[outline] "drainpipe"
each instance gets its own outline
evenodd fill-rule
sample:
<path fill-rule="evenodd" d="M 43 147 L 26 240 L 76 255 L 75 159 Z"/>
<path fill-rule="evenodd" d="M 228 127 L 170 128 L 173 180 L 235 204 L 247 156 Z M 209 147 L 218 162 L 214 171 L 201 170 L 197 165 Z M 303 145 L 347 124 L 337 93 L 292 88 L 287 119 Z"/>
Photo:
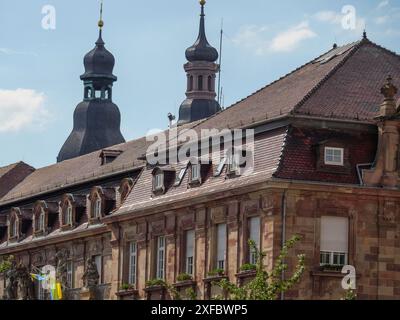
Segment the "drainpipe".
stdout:
<path fill-rule="evenodd" d="M 359 180 L 361 186 L 365 185 L 364 184 L 362 176 L 361 167 L 371 167 L 375 164 L 373 163 L 366 163 L 364 164 L 358 164 L 356 165 L 357 173 Z"/>
<path fill-rule="evenodd" d="M 282 239 L 281 248 L 283 249 L 284 246 L 286 241 L 286 219 L 287 199 L 287 191 L 286 189 L 283 193 L 282 198 L 282 202 L 281 206 L 282 210 L 281 214 L 282 224 Z M 285 278 L 284 271 L 282 271 L 281 275 L 281 279 L 283 282 Z M 282 290 L 281 295 L 281 300 L 284 300 L 284 293 Z"/>
<path fill-rule="evenodd" d="M 121 269 L 122 265 L 121 260 L 121 249 L 123 250 L 123 248 L 121 248 L 121 228 L 120 224 L 118 222 L 118 266 L 117 264 L 118 270 L 118 276 L 117 291 L 119 291 L 122 284 L 121 275 Z"/>

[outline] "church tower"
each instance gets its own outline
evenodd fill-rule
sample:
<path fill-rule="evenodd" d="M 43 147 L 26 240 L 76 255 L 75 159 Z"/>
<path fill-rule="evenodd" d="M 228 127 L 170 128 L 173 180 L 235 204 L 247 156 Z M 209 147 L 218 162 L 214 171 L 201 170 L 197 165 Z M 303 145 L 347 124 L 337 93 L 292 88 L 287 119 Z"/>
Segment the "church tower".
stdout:
<path fill-rule="evenodd" d="M 125 142 L 120 130 L 121 115 L 117 105 L 112 102 L 112 91 L 113 83 L 118 79 L 113 73 L 115 62 L 114 56 L 105 48 L 105 44 L 102 38 L 102 31 L 104 24 L 102 17 L 102 7 L 99 24 L 99 36 L 95 48 L 88 53 L 84 58 L 85 73 L 80 77 L 84 84 L 84 100 L 75 108 L 73 130 L 61 149 L 57 158 L 58 162 L 66 160 L 90 153 L 107 147 Z"/>
<path fill-rule="evenodd" d="M 204 8 L 206 1 L 200 0 L 201 9 L 199 35 L 193 46 L 189 47 L 186 51 L 186 59 L 189 61 L 184 66 L 187 76 L 187 84 L 186 99 L 180 107 L 178 125 L 182 125 L 206 118 L 207 118 L 221 110 L 219 103 L 216 100 L 215 81 L 216 83 L 216 74 L 219 70 L 219 66 L 216 62 L 218 58 L 218 51 L 208 43 L 205 31 L 205 17 Z"/>

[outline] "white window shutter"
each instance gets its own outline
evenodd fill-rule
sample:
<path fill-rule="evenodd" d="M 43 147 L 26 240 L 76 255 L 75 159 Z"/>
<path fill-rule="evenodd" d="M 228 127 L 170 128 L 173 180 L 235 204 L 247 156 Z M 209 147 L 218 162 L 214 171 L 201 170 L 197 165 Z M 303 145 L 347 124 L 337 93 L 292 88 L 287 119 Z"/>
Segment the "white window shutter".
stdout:
<path fill-rule="evenodd" d="M 349 224 L 349 218 L 338 217 L 324 216 L 321 219 L 321 240 L 320 249 L 321 251 L 332 252 L 348 253 L 348 246 Z"/>

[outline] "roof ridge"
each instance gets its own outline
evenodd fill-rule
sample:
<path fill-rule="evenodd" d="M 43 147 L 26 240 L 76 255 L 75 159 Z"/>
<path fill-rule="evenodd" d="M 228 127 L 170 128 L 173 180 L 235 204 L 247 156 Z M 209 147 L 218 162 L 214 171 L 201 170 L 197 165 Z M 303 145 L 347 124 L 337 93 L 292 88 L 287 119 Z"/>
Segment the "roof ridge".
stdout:
<path fill-rule="evenodd" d="M 327 82 L 339 69 L 343 67 L 348 60 L 358 51 L 361 46 L 367 43 L 372 43 L 367 39 L 363 39 L 363 40 L 351 43 L 355 45 L 350 49 L 350 51 L 345 58 L 341 61 L 319 82 L 305 95 L 301 101 L 296 104 L 290 113 L 292 114 L 296 113 L 296 110 L 301 107 L 304 103 L 310 99 L 313 94 Z"/>
<path fill-rule="evenodd" d="M 300 66 L 266 85 L 250 94 L 244 98 L 241 99 L 235 102 L 228 107 L 216 113 L 197 124 L 191 129 L 193 129 L 197 127 L 208 120 L 213 118 L 222 113 L 238 105 L 242 102 L 262 91 L 267 88 L 286 78 L 305 67 L 309 65 L 314 63 L 317 60 L 331 52 L 340 48 L 344 47 L 348 45 L 355 44 L 361 41 L 355 41 L 357 42 L 350 43 L 337 48 L 332 48 L 319 56 L 315 58 Z"/>

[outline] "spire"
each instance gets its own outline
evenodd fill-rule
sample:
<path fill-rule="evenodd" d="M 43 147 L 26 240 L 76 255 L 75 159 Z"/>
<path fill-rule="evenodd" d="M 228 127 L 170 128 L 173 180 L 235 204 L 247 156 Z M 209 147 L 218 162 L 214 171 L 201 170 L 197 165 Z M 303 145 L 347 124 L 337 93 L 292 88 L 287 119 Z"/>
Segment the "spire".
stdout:
<path fill-rule="evenodd" d="M 363 34 L 363 40 L 368 40 L 366 29 L 364 29 Z"/>
<path fill-rule="evenodd" d="M 99 37 L 96 43 L 96 45 L 103 45 L 105 44 L 102 38 L 102 28 L 104 27 L 103 14 L 103 0 L 101 0 L 100 9 L 100 17 L 98 22 L 99 32 Z"/>
<path fill-rule="evenodd" d="M 216 74 L 219 70 L 219 66 L 216 62 L 219 56 L 218 51 L 208 43 L 205 30 L 205 9 L 206 0 L 200 0 L 201 9 L 199 30 L 198 37 L 195 43 L 186 50 L 186 57 L 189 62 L 185 64 L 184 68 L 187 74 L 187 82 L 186 99 L 180 106 L 178 126 L 189 123 L 209 117 L 221 110 L 219 103 L 214 99 L 216 98 L 215 85 Z"/>
<path fill-rule="evenodd" d="M 205 0 L 200 0 L 201 9 L 199 31 L 198 37 L 193 46 L 189 47 L 186 51 L 186 56 L 187 60 L 191 62 L 196 61 L 202 61 L 215 62 L 218 58 L 218 51 L 208 43 L 205 30 L 205 9 L 204 9 L 206 2 Z"/>
<path fill-rule="evenodd" d="M 85 73 L 80 77 L 84 84 L 84 96 L 83 100 L 76 108 L 74 114 L 74 123 L 73 130 L 61 149 L 57 159 L 58 162 L 70 159 L 115 145 L 125 142 L 120 130 L 121 115 L 118 106 L 112 102 L 113 83 L 117 81 L 117 77 L 113 75 L 113 70 L 115 63 L 115 57 L 105 48 L 105 44 L 102 38 L 102 29 L 104 25 L 103 18 L 103 1 L 101 1 L 99 26 L 99 36 L 95 48 L 85 55 L 84 61 Z"/>

